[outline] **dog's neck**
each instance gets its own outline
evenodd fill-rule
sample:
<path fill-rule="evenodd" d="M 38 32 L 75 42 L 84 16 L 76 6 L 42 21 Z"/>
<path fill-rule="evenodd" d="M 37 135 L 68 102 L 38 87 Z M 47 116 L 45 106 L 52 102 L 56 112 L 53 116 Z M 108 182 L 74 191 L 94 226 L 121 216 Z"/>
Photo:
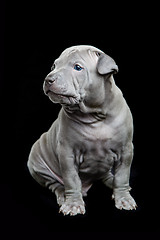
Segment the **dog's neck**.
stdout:
<path fill-rule="evenodd" d="M 108 118 L 108 119 L 112 119 L 117 116 L 117 115 L 120 110 L 121 102 L 125 100 L 124 99 L 120 90 L 115 84 L 114 79 L 110 78 L 106 84 L 105 92 L 106 92 L 105 98 L 102 104 L 96 107 L 92 107 L 84 103 L 83 101 L 76 105 L 72 106 L 63 106 L 63 108 L 67 116 L 75 121 L 79 121 L 85 123 L 94 123 L 99 121 L 103 121 Z"/>
<path fill-rule="evenodd" d="M 66 108 L 64 108 L 65 115 L 74 121 L 81 122 L 87 124 L 89 124 L 96 123 L 96 122 L 104 120 L 107 117 L 103 115 L 102 114 L 94 113 L 83 113 L 82 111 L 78 110 L 77 110 L 73 112 L 72 112 Z"/>

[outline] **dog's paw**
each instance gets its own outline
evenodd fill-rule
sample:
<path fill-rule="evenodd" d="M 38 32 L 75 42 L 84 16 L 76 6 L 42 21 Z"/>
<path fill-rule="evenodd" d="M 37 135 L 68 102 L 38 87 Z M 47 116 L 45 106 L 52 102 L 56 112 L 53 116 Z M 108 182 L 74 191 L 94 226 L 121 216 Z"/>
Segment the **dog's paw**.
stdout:
<path fill-rule="evenodd" d="M 135 201 L 132 196 L 131 196 L 129 192 L 123 192 L 125 193 L 121 192 L 117 192 L 113 194 L 113 197 L 115 201 L 115 204 L 116 208 L 117 208 L 121 210 L 123 209 L 128 210 L 136 210 L 137 205 Z"/>
<path fill-rule="evenodd" d="M 74 216 L 78 214 L 85 214 L 85 208 L 83 200 L 79 201 L 81 200 L 76 201 L 74 200 L 75 201 L 68 200 L 70 201 L 65 201 L 60 208 L 59 212 L 61 212 L 65 215 L 71 214 L 70 215 L 70 216 Z"/>

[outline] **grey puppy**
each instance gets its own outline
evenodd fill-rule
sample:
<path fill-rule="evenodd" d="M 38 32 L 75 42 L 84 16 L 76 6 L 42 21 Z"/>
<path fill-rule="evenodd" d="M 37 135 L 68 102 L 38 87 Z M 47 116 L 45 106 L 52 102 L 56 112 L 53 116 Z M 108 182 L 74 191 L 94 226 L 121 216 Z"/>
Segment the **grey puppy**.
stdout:
<path fill-rule="evenodd" d="M 107 186 L 113 189 L 113 197 L 115 201 L 115 206 L 119 209 L 124 209 L 129 210 L 136 209 L 136 204 L 129 192 L 130 191 L 129 180 L 133 151 L 132 136 L 133 138 L 133 125 L 132 116 L 128 106 L 120 90 L 115 84 L 113 77 L 114 73 L 118 72 L 118 67 L 113 59 L 100 50 L 91 46 L 81 45 L 68 48 L 62 52 L 59 58 L 55 60 L 50 73 L 45 77 L 43 88 L 45 93 L 52 102 L 61 104 L 62 106 L 57 119 L 50 128 L 48 132 L 44 133 L 36 143 L 32 147 L 28 162 L 28 167 L 31 174 L 35 180 L 43 186 L 47 187 L 56 194 L 58 204 L 60 205 L 60 210 L 64 215 L 68 214 L 73 215 L 85 213 L 85 206 L 83 198 L 95 180 L 101 180 Z"/>

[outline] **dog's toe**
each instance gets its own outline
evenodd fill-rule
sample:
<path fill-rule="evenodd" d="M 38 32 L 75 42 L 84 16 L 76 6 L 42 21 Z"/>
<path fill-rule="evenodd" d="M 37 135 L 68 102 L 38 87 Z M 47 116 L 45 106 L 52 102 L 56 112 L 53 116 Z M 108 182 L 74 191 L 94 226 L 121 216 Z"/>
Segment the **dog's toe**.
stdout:
<path fill-rule="evenodd" d="M 85 213 L 85 209 L 83 201 L 82 203 L 74 202 L 66 203 L 68 202 L 66 202 L 60 207 L 60 211 L 58 212 L 61 212 L 65 215 L 69 215 L 70 213 L 70 216 L 74 216 L 78 214 L 83 214 Z"/>

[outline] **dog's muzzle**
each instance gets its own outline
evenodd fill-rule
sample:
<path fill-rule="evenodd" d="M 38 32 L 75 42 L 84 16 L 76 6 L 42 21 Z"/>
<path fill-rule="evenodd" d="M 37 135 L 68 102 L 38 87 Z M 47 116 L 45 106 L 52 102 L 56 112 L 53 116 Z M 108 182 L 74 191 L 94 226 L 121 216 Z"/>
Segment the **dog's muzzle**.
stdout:
<path fill-rule="evenodd" d="M 43 90 L 44 88 L 44 92 L 47 96 L 49 94 L 47 93 L 54 91 L 52 90 L 53 86 L 54 81 L 55 83 L 56 78 L 50 77 L 47 76 L 44 81 Z"/>
<path fill-rule="evenodd" d="M 61 78 L 61 76 L 51 76 L 50 74 L 45 78 L 43 88 L 45 94 L 54 102 L 56 102 L 62 104 L 66 104 L 70 105 L 78 104 L 80 99 L 80 96 L 76 94 L 72 89 L 72 91 L 68 91 L 68 87 L 69 87 L 66 82 L 64 82 Z"/>

